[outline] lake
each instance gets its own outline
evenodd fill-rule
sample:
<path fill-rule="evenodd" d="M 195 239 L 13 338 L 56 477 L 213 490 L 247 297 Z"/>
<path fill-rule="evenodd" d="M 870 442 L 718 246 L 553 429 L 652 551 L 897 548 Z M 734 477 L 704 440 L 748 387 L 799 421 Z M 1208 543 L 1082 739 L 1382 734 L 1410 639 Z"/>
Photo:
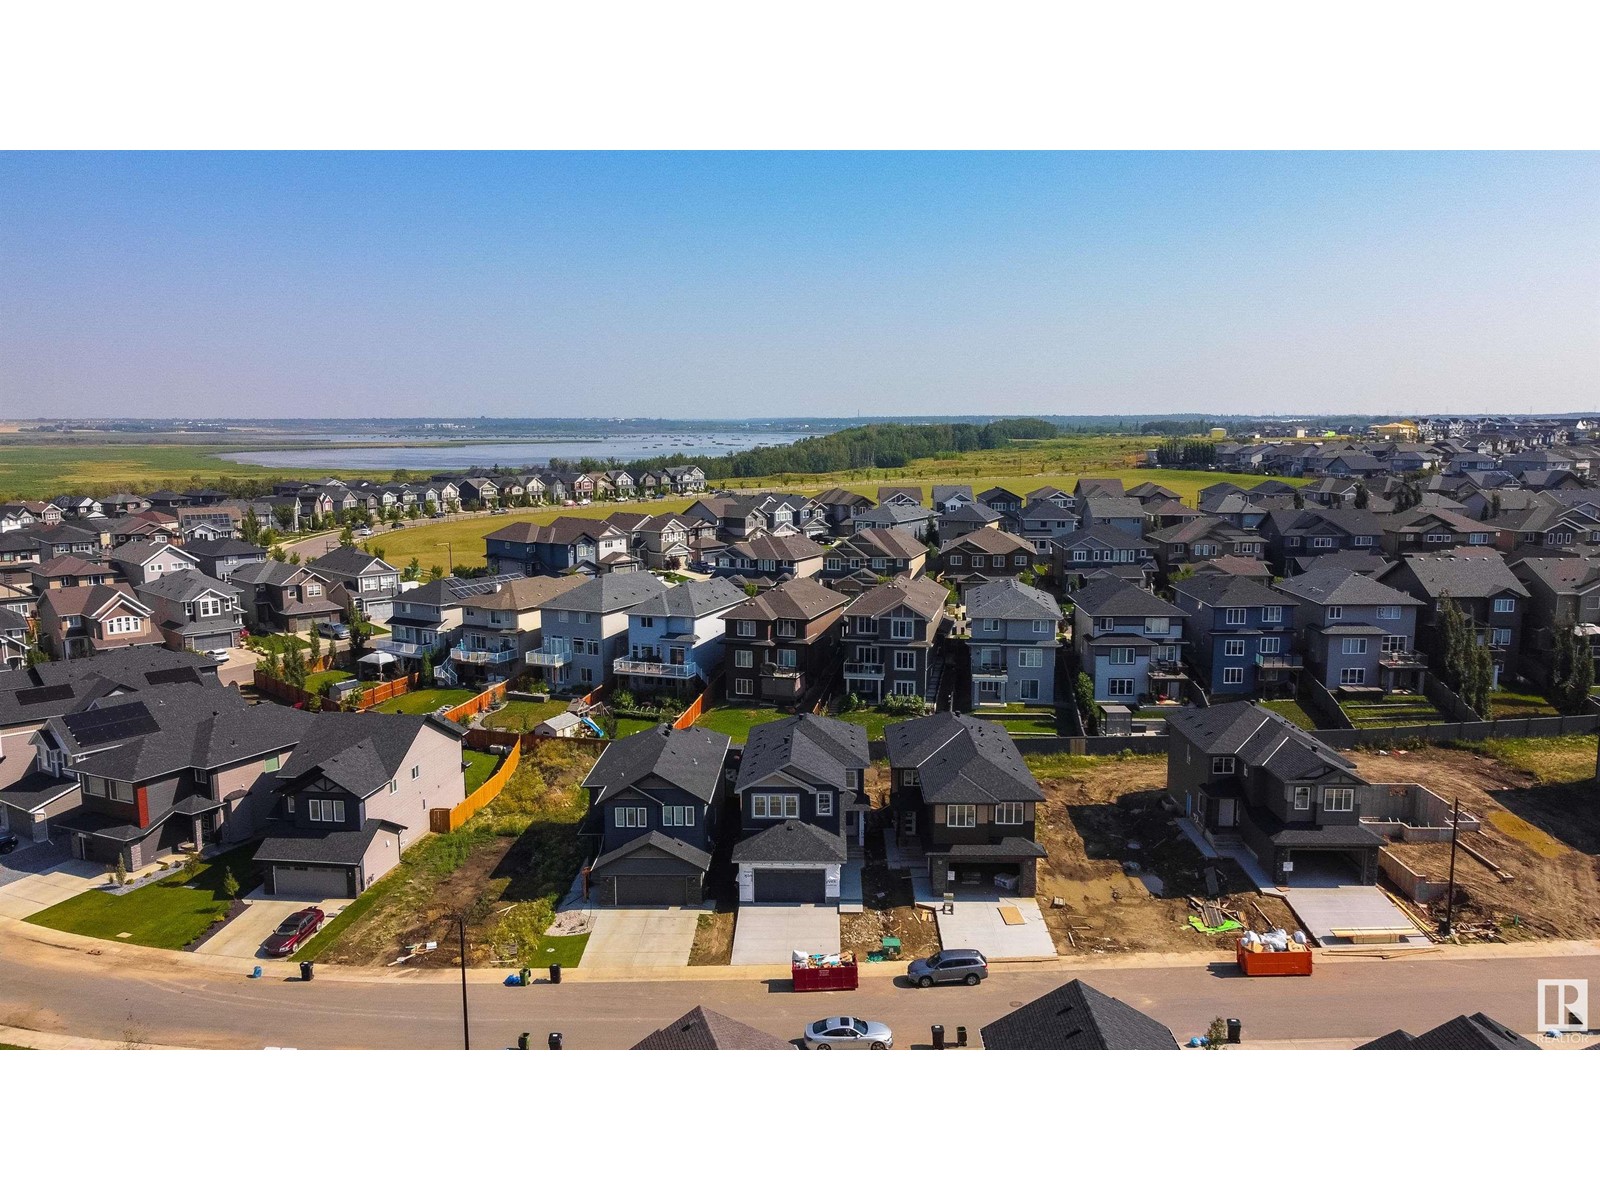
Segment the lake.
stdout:
<path fill-rule="evenodd" d="M 730 432 L 704 436 L 631 436 L 589 441 L 486 442 L 444 447 L 398 446 L 364 446 L 339 449 L 251 450 L 228 453 L 221 456 L 233 462 L 291 470 L 320 469 L 381 474 L 401 468 L 414 471 L 453 470 L 499 465 L 504 468 L 548 465 L 550 459 L 615 458 L 624 462 L 678 453 L 708 459 L 742 450 L 791 443 L 802 435 L 792 432 Z"/>

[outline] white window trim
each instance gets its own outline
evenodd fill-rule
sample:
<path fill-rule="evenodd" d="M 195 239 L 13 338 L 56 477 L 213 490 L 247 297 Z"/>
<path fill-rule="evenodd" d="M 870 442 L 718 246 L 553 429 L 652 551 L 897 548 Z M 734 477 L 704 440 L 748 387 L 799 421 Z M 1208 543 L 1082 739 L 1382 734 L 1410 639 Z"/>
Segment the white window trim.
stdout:
<path fill-rule="evenodd" d="M 954 804 L 946 806 L 946 828 L 955 828 L 968 829 L 976 827 L 976 804 Z"/>

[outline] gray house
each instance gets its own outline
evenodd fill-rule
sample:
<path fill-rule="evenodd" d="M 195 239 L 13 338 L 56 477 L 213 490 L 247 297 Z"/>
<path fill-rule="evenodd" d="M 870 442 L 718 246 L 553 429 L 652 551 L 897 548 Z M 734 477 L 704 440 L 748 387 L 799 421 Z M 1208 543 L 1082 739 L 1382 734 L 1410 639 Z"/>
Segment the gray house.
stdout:
<path fill-rule="evenodd" d="M 1058 625 L 1062 616 L 1056 600 L 1045 592 L 1010 578 L 973 587 L 965 595 L 971 632 L 969 646 L 973 705 L 1011 703 L 1053 705 Z"/>
<path fill-rule="evenodd" d="M 924 579 L 896 579 L 863 592 L 843 611 L 842 636 L 846 654 L 843 671 L 847 691 L 876 703 L 891 695 L 920 696 L 931 702 L 937 699 L 937 649 L 942 629 L 947 592 L 943 585 Z"/>
<path fill-rule="evenodd" d="M 1328 691 L 1344 690 L 1416 691 L 1421 685 L 1427 658 L 1416 650 L 1416 624 L 1423 602 L 1365 575 L 1329 566 L 1278 582 L 1276 589 L 1299 602 L 1294 611 L 1297 630 L 1305 650 L 1306 667 Z"/>
<path fill-rule="evenodd" d="M 614 678 L 614 662 L 629 653 L 629 612 L 648 601 L 658 601 L 669 589 L 657 576 L 644 572 L 602 574 L 548 602 L 541 610 L 542 645 L 524 654 L 527 664 L 541 669 L 549 686 L 562 691 L 573 689 L 586 693 Z"/>
<path fill-rule="evenodd" d="M 1099 576 L 1068 598 L 1073 602 L 1072 638 L 1079 669 L 1093 681 L 1095 699 L 1103 703 L 1138 704 L 1142 696 L 1155 700 L 1180 701 L 1186 675 L 1182 662 L 1186 614 L 1176 606 L 1135 584 L 1110 576 Z"/>
<path fill-rule="evenodd" d="M 353 547 L 339 547 L 311 562 L 317 573 L 332 582 L 342 585 L 358 609 L 370 620 L 386 624 L 393 615 L 394 598 L 400 589 L 400 571 L 381 558 L 363 552 Z"/>
<path fill-rule="evenodd" d="M 841 869 L 848 856 L 847 844 L 863 844 L 870 803 L 862 782 L 870 761 L 866 729 L 850 723 L 808 713 L 754 727 L 744 750 L 735 787 L 741 839 L 733 850 L 741 903 L 784 902 L 824 903 L 838 900 Z"/>

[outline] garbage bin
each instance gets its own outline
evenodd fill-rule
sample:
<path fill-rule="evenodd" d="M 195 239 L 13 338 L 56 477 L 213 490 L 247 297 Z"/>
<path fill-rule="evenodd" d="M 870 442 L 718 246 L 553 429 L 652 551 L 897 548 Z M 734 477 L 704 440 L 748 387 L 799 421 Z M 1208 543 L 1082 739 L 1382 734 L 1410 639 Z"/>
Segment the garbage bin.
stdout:
<path fill-rule="evenodd" d="M 531 981 L 531 968 L 525 966 L 521 969 L 520 976 L 522 986 L 528 986 Z"/>
<path fill-rule="evenodd" d="M 956 1036 L 956 1045 L 960 1048 L 965 1048 L 968 1044 L 968 1035 L 967 1026 L 957 1026 Z"/>
<path fill-rule="evenodd" d="M 1241 1043 L 1242 1025 L 1239 1019 L 1231 1018 L 1226 1020 L 1227 1036 L 1227 1043 L 1236 1045 Z"/>
<path fill-rule="evenodd" d="M 941 1051 L 945 1049 L 945 1030 L 943 1024 L 936 1024 L 931 1027 L 933 1049 Z"/>
<path fill-rule="evenodd" d="M 549 965 L 549 976 L 551 984 L 559 984 L 561 981 L 562 966 L 556 962 Z"/>
<path fill-rule="evenodd" d="M 562 1034 L 559 1032 L 551 1032 L 548 1036 L 548 1048 L 551 1050 L 562 1050 Z"/>
<path fill-rule="evenodd" d="M 518 1037 L 517 1046 L 518 1050 L 527 1051 L 530 1046 L 530 1032 L 522 1032 Z"/>
<path fill-rule="evenodd" d="M 312 981 L 314 973 L 314 963 L 311 961 L 302 961 L 300 965 L 300 976 L 302 981 Z"/>

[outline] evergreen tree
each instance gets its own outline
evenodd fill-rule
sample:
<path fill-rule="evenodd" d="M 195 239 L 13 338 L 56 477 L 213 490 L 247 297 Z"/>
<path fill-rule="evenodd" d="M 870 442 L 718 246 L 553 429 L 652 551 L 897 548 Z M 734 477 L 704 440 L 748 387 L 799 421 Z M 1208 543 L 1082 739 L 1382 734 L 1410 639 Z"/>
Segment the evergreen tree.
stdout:
<path fill-rule="evenodd" d="M 1365 483 L 1358 483 L 1354 496 L 1354 504 L 1357 509 L 1364 510 L 1368 508 L 1370 497 L 1370 492 Z"/>

